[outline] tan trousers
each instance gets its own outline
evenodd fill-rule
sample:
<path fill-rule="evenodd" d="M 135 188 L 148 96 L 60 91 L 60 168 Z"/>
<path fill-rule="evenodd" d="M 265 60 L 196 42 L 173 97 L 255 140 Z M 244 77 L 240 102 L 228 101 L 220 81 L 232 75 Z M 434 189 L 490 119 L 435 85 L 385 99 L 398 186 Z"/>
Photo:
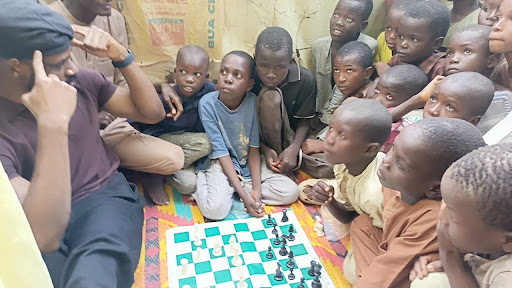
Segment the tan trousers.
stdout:
<path fill-rule="evenodd" d="M 182 169 L 184 164 L 184 154 L 181 148 L 176 145 L 155 137 L 144 134 L 138 131 L 129 124 L 125 118 L 116 118 L 113 122 L 108 125 L 104 130 L 100 130 L 100 134 L 105 142 L 120 159 L 120 167 L 153 174 L 170 175 Z"/>

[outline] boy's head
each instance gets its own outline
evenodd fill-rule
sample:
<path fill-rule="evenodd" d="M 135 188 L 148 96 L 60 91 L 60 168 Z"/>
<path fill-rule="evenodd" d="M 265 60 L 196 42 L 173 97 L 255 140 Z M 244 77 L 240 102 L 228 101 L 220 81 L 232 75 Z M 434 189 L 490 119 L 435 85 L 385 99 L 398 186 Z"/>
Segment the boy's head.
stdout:
<path fill-rule="evenodd" d="M 489 26 L 493 26 L 497 19 L 496 18 L 499 8 L 503 0 L 484 0 L 479 13 L 478 18 L 478 24 Z"/>
<path fill-rule="evenodd" d="M 489 49 L 489 35 L 492 29 L 491 27 L 482 25 L 471 25 L 462 28 L 452 36 L 447 47 L 445 66 L 445 76 L 460 72 L 477 72 L 487 77 L 489 77 L 499 61 L 498 54 L 491 53 Z"/>
<path fill-rule="evenodd" d="M 381 103 L 388 108 L 395 107 L 404 102 L 421 91 L 429 82 L 428 76 L 426 74 L 421 68 L 410 64 L 404 64 L 391 67 L 380 77 L 375 88 L 375 93 L 373 97 Z"/>
<path fill-rule="evenodd" d="M 344 43 L 357 40 L 361 32 L 365 29 L 368 24 L 368 20 L 373 8 L 373 2 L 370 0 L 340 0 L 335 8 L 332 16 L 330 20 L 330 34 L 333 42 Z"/>
<path fill-rule="evenodd" d="M 425 0 L 396 0 L 392 5 L 387 13 L 386 17 L 385 28 L 384 33 L 385 31 L 385 38 L 387 46 L 394 52 L 396 52 L 396 42 L 397 38 L 398 26 L 400 18 L 404 15 L 408 7 Z"/>
<path fill-rule="evenodd" d="M 377 173 L 383 186 L 400 191 L 403 201 L 412 205 L 425 198 L 440 200 L 440 184 L 442 176 L 451 164 L 468 153 L 486 145 L 478 129 L 474 126 L 465 121 L 458 119 L 428 118 L 419 121 L 403 129 L 394 142 L 393 146 L 384 159 Z"/>
<path fill-rule="evenodd" d="M 292 63 L 293 57 L 293 42 L 290 34 L 284 29 L 280 27 L 268 27 L 260 33 L 257 39 L 255 51 L 256 70 L 263 86 L 272 89 L 277 87 L 285 81 Z"/>
<path fill-rule="evenodd" d="M 425 118 L 433 117 L 456 118 L 464 120 L 476 126 L 486 111 L 493 99 L 495 90 L 492 81 L 480 74 L 475 72 L 460 72 L 445 77 L 438 85 L 427 102 L 424 107 L 423 116 Z"/>
<path fill-rule="evenodd" d="M 405 13 L 400 19 L 398 27 L 398 38 L 396 43 L 397 55 L 402 63 L 418 64 L 432 55 L 434 51 L 440 48 L 442 44 L 450 25 L 450 11 L 446 6 L 438 1 L 429 1 L 417 3 L 409 7 Z"/>
<path fill-rule="evenodd" d="M 338 51 L 334 60 L 333 75 L 336 85 L 344 95 L 349 96 L 365 85 L 367 81 L 373 75 L 373 57 L 372 50 L 364 43 L 357 41 L 352 41 L 342 46 Z"/>
<path fill-rule="evenodd" d="M 176 83 L 182 95 L 189 97 L 195 95 L 204 85 L 208 78 L 209 57 L 206 51 L 201 47 L 194 45 L 188 45 L 183 47 L 178 51 L 176 59 L 176 66 L 174 70 L 175 74 Z"/>
<path fill-rule="evenodd" d="M 512 52 L 512 21 L 510 21 L 510 17 L 512 17 L 512 0 L 503 0 L 503 1 L 497 14 L 497 22 L 493 26 L 493 30 L 489 36 L 490 40 L 489 44 L 491 52 L 496 53 L 508 53 Z"/>
<path fill-rule="evenodd" d="M 225 55 L 221 63 L 217 87 L 221 97 L 230 98 L 243 98 L 252 88 L 254 84 L 253 75 L 254 77 L 255 65 L 254 60 L 248 53 L 241 51 L 232 51 Z"/>
<path fill-rule="evenodd" d="M 373 159 L 390 135 L 392 121 L 390 113 L 377 101 L 370 99 L 355 99 L 346 101 L 334 112 L 331 120 L 329 129 L 326 135 L 324 144 L 326 159 L 333 164 L 355 164 L 370 158 Z"/>
<path fill-rule="evenodd" d="M 512 253 L 512 218 L 510 214 L 512 207 L 512 199 L 511 195 L 512 179 L 509 174 L 512 169 L 512 144 L 502 144 L 484 147 L 472 152 L 455 162 L 442 177 L 441 190 L 446 207 L 440 214 L 440 222 L 450 240 L 459 250 L 468 252 L 490 254 Z"/>

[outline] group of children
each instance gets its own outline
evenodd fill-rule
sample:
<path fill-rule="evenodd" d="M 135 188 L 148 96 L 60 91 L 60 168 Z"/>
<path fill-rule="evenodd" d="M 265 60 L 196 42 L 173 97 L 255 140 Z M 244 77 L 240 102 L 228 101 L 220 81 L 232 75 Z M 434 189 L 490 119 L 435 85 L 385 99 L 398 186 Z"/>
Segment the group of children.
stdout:
<path fill-rule="evenodd" d="M 344 262 L 344 275 L 356 287 L 503 287 L 512 281 L 511 234 L 510 218 L 506 211 L 512 207 L 506 190 L 509 184 L 505 174 L 512 164 L 512 146 L 505 144 L 487 147 L 483 136 L 510 113 L 511 93 L 507 59 L 512 50 L 507 44 L 512 38 L 507 32 L 512 2 L 484 1 L 478 15 L 479 24 L 464 26 L 453 32 L 449 9 L 438 1 L 398 0 L 388 8 L 385 30 L 377 41 L 363 33 L 373 2 L 362 0 L 340 0 L 335 9 L 330 24 L 330 36 L 317 40 L 313 45 L 314 74 L 298 65 L 293 58 L 291 37 L 283 28 L 273 27 L 265 29 L 258 38 L 253 58 L 244 52 L 234 51 L 227 54 L 221 62 L 217 90 L 198 99 L 199 118 L 212 144 L 209 167 L 197 162 L 197 187 L 193 195 L 204 215 L 212 219 L 223 219 L 229 211 L 234 193 L 243 201 L 248 212 L 255 216 L 263 216 L 263 204 L 282 205 L 294 202 L 299 195 L 303 202 L 322 205 L 322 216 L 332 229 L 331 238 L 338 239 L 350 231 L 352 246 Z M 290 178 L 294 169 L 302 169 L 315 178 L 301 182 L 298 188 Z M 180 52 L 177 62 L 187 61 Z M 184 89 L 178 81 L 178 92 Z M 204 88 L 198 86 L 192 94 Z"/>
<path fill-rule="evenodd" d="M 485 145 L 509 141 L 511 132 L 512 74 L 508 68 L 512 58 L 512 0 L 484 0 L 479 10 L 476 1 L 455 0 L 451 10 L 436 0 L 398 0 L 388 2 L 385 30 L 376 40 L 364 34 L 373 5 L 372 0 L 339 0 L 330 19 L 330 36 L 319 39 L 312 44 L 313 72 L 301 66 L 294 59 L 292 37 L 284 28 L 270 27 L 261 32 L 255 44 L 254 58 L 244 51 L 231 51 L 222 58 L 216 85 L 211 82 L 208 72 L 210 59 L 206 51 L 197 45 L 186 45 L 176 55 L 175 84 L 172 88 L 163 84 L 156 87 L 167 116 L 159 122 L 140 111 L 158 111 L 154 101 L 144 105 L 141 97 L 133 96 L 127 110 L 109 109 L 154 124 L 130 123 L 141 130 L 127 133 L 143 139 L 156 157 L 168 147 L 182 149 L 150 167 L 135 169 L 153 174 L 145 184 L 157 205 L 170 203 L 165 191 L 161 188 L 164 178 L 181 193 L 192 195 L 204 217 L 222 221 L 230 212 L 234 198 L 240 198 L 248 213 L 256 217 L 264 216 L 264 205 L 287 205 L 299 200 L 320 206 L 329 239 L 336 240 L 350 232 L 352 247 L 344 261 L 343 272 L 349 282 L 356 287 L 505 287 L 512 283 L 512 220 L 509 214 L 512 204 L 509 191 L 512 184 L 506 174 L 512 167 L 512 144 Z M 125 166 L 134 169 L 128 164 L 130 145 L 109 144 Z M 124 71 L 129 77 L 135 95 L 147 87 L 147 80 Z M 293 173 L 300 168 L 314 178 L 297 184 Z M 102 117 L 112 118 L 105 126 L 129 122 L 106 113 Z M 96 78 L 110 91 L 98 90 L 113 97 L 115 89 Z M 72 12 L 59 0 L 53 9 Z M 94 30 L 113 44 L 124 53 L 119 43 Z M 473 17 L 478 24 L 462 26 Z M 75 88 L 84 93 L 82 79 Z M 113 128 L 101 134 L 117 134 Z M 119 177 L 111 167 L 112 178 Z M 127 191 L 133 191 L 123 179 Z M 111 101 L 105 96 L 102 103 Z"/>

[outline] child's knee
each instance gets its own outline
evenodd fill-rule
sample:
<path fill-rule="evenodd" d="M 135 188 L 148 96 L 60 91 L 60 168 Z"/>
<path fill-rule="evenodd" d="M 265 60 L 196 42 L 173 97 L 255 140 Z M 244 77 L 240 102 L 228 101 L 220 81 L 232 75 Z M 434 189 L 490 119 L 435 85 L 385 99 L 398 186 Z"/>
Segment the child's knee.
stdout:
<path fill-rule="evenodd" d="M 418 278 L 411 282 L 410 288 L 414 288 L 449 288 L 450 286 L 448 278 L 445 272 L 432 272 L 434 273 L 430 273 L 425 277 L 421 280 Z"/>
<path fill-rule="evenodd" d="M 282 101 L 282 97 L 280 93 L 276 90 L 268 90 L 263 93 L 262 93 L 257 97 L 260 97 L 259 104 L 261 109 L 271 109 L 273 108 L 280 107 Z"/>
<path fill-rule="evenodd" d="M 230 211 L 231 206 L 228 206 L 224 203 L 215 203 L 217 204 L 209 203 L 204 203 L 204 205 L 199 205 L 199 202 L 198 205 L 204 217 L 205 217 L 212 220 L 221 220 L 225 219 L 228 215 Z"/>

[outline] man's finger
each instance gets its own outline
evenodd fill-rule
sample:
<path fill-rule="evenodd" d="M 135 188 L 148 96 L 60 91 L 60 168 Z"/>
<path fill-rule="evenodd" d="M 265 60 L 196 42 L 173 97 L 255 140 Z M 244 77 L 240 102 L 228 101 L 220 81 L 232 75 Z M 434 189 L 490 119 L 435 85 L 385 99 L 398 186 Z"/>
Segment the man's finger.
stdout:
<path fill-rule="evenodd" d="M 84 36 L 85 36 L 89 33 L 90 29 L 90 27 L 84 26 L 74 24 L 73 23 L 72 28 L 76 34 L 80 34 Z"/>
<path fill-rule="evenodd" d="M 53 74 L 48 74 L 48 78 L 55 80 L 60 81 L 60 79 L 57 75 Z"/>
<path fill-rule="evenodd" d="M 84 45 L 83 41 L 79 40 L 75 38 L 73 38 L 72 41 L 72 46 L 78 47 L 82 48 Z"/>
<path fill-rule="evenodd" d="M 44 68 L 44 63 L 43 65 L 42 58 L 43 58 L 42 53 L 38 50 L 37 49 L 34 53 L 33 60 L 33 66 L 35 77 L 35 81 L 36 83 L 43 79 L 47 78 L 46 72 Z"/>

